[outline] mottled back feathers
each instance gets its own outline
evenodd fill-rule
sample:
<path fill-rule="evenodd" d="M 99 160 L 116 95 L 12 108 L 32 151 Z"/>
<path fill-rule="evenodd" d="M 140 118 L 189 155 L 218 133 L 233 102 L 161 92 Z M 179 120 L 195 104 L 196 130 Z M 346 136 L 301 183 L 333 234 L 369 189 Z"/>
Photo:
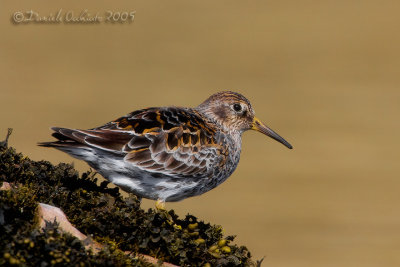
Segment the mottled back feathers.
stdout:
<path fill-rule="evenodd" d="M 87 146 L 121 155 L 125 160 L 146 171 L 157 172 L 178 177 L 206 176 L 213 174 L 207 169 L 212 161 L 223 162 L 227 152 L 223 145 L 225 141 L 216 134 L 217 129 L 211 125 L 193 110 L 173 107 L 169 108 L 151 108 L 139 110 L 117 119 L 102 126 L 87 130 L 76 130 L 64 128 L 53 127 L 54 135 L 60 141 L 41 144 L 45 146 Z"/>

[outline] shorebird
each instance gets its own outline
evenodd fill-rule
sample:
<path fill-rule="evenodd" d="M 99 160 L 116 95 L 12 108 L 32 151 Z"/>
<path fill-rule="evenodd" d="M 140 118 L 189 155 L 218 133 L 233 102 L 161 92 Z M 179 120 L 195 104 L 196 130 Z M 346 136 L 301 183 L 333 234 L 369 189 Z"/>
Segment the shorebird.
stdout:
<path fill-rule="evenodd" d="M 216 187 L 226 180 L 235 170 L 240 159 L 242 134 L 248 130 L 256 130 L 274 139 L 290 149 L 293 148 L 289 143 L 255 117 L 255 113 L 249 101 L 241 94 L 229 91 L 225 91 L 214 94 L 195 108 L 170 107 L 153 107 L 134 111 L 102 126 L 86 130 L 52 127 L 53 135 L 58 141 L 38 143 L 40 146 L 56 148 L 74 157 L 85 161 L 106 179 L 126 191 L 147 199 L 157 200 L 157 205 L 163 207 L 163 202 L 174 201 L 179 201 L 189 197 L 200 195 Z"/>

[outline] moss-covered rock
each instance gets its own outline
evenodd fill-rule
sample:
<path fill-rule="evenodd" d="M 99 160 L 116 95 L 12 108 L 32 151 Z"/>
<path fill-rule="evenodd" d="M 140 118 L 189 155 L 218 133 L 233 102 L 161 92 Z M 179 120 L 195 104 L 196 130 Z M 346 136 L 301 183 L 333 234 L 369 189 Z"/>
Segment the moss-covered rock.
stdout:
<path fill-rule="evenodd" d="M 98 183 L 94 173 L 90 171 L 80 175 L 70 164 L 60 163 L 57 167 L 46 161 L 33 161 L 14 150 L 3 145 L 0 149 L 0 184 L 5 181 L 15 185 L 10 191 L 0 191 L 0 264 L 16 264 L 34 266 L 60 265 L 71 264 L 98 265 L 98 264 L 115 266 L 146 265 L 140 258 L 131 257 L 138 253 L 149 255 L 161 260 L 179 265 L 244 266 L 253 265 L 249 252 L 245 247 L 232 244 L 233 236 L 224 237 L 221 227 L 200 221 L 194 216 L 188 215 L 182 220 L 171 210 L 166 213 L 156 211 L 152 209 L 145 211 L 140 208 L 140 202 L 134 195 L 124 199 L 117 188 L 109 188 L 107 182 Z M 35 226 L 35 210 L 39 202 L 49 204 L 61 208 L 75 227 L 98 242 L 107 244 L 106 249 L 97 254 L 86 251 L 79 240 L 67 234 L 57 231 L 57 225 L 49 224 L 44 231 L 38 231 Z M 132 251 L 132 255 L 126 255 L 121 251 Z"/>

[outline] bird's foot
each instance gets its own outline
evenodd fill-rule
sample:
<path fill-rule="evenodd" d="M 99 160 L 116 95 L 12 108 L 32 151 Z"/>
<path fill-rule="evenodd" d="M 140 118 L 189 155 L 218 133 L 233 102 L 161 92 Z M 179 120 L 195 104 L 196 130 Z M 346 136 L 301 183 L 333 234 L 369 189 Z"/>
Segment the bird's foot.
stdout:
<path fill-rule="evenodd" d="M 181 226 L 176 224 L 166 208 L 165 207 L 165 202 L 159 199 L 156 202 L 155 206 L 157 211 L 158 212 L 164 215 L 168 224 L 173 226 L 176 230 L 181 230 L 182 228 Z"/>

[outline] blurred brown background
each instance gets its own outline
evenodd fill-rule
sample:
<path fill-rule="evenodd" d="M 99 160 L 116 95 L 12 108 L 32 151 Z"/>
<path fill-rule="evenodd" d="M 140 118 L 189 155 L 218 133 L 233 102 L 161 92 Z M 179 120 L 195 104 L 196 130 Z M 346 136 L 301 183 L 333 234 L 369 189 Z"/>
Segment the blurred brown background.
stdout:
<path fill-rule="evenodd" d="M 0 1 L 0 135 L 4 136 L 8 127 L 15 128 L 10 143 L 35 160 L 46 159 L 56 163 L 61 161 L 72 162 L 83 172 L 88 166 L 58 151 L 36 147 L 37 141 L 51 141 L 49 126 L 61 126 L 79 128 L 94 127 L 139 108 L 164 105 L 195 106 L 216 91 L 228 89 L 241 92 L 251 100 L 259 118 L 293 144 L 295 149 L 291 151 L 259 133 L 253 132 L 244 134 L 242 158 L 237 170 L 229 180 L 216 189 L 199 197 L 167 205 L 183 216 L 189 212 L 214 223 L 223 225 L 227 234 L 237 234 L 237 243 L 247 246 L 257 259 L 265 256 L 264 266 L 400 266 L 400 181 L 399 177 L 400 91 L 400 1 L 189 1 L 116 1 L 107 3 L 59 1 Z M 78 13 L 85 9 L 103 16 L 106 11 L 136 11 L 135 21 L 130 24 L 64 25 L 14 25 L 11 21 L 13 12 L 33 10 L 44 16 L 61 9 Z M 143 207 L 153 207 L 154 203 L 146 200 Z"/>

